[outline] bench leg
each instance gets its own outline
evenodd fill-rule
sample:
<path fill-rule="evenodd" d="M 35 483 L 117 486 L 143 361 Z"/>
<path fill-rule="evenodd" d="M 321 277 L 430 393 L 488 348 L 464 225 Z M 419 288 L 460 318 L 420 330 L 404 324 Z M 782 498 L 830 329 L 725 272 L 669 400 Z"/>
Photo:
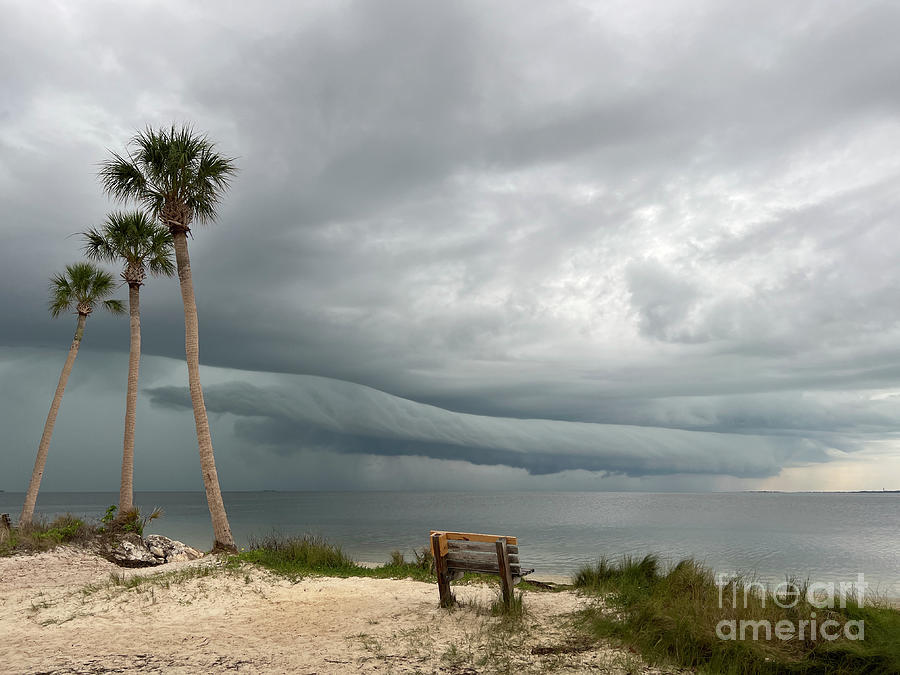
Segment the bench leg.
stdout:
<path fill-rule="evenodd" d="M 513 595 L 513 583 L 508 555 L 506 539 L 501 538 L 496 541 L 496 546 L 498 562 L 499 574 L 501 582 L 503 601 L 508 610 L 511 606 Z"/>
<path fill-rule="evenodd" d="M 450 607 L 456 602 L 451 590 L 448 571 L 446 565 L 446 561 L 441 554 L 440 545 L 440 535 L 434 534 L 431 538 L 433 558 L 434 556 L 435 570 L 439 591 L 441 607 Z"/>

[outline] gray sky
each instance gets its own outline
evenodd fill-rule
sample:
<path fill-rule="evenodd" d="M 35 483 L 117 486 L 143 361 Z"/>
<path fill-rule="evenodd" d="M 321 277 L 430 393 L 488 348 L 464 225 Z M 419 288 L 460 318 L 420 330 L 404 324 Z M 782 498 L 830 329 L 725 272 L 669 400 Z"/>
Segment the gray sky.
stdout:
<path fill-rule="evenodd" d="M 0 284 L 0 425 L 4 430 L 0 489 L 23 491 L 75 320 L 48 318 L 47 277 L 80 256 L 77 232 L 101 221 L 111 206 L 100 192 L 95 167 L 142 126 L 190 122 L 238 159 L 240 170 L 215 226 L 196 229 L 191 251 L 201 330 L 201 358 L 220 477 L 224 489 L 311 488 L 645 489 L 900 489 L 900 285 L 898 207 L 900 200 L 900 6 L 889 2 L 356 2 L 269 3 L 265 8 L 239 2 L 32 3 L 0 0 Z M 54 435 L 42 489 L 117 490 L 127 361 L 127 320 L 92 316 Z M 183 323 L 176 280 L 150 280 L 142 292 L 144 353 L 137 437 L 136 489 L 201 488 L 183 358 Z"/>

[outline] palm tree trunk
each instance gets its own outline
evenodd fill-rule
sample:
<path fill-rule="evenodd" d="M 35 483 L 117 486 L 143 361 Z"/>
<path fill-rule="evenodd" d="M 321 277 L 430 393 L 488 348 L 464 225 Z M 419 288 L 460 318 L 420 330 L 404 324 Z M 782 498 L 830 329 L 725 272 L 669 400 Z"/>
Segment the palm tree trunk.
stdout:
<path fill-rule="evenodd" d="M 19 521 L 19 527 L 31 525 L 38 493 L 44 470 L 55 423 L 65 388 L 79 349 L 85 326 L 87 315 L 79 312 L 76 330 L 67 358 L 62 370 L 56 390 L 45 424 L 32 475 Z"/>
<path fill-rule="evenodd" d="M 236 551 L 222 497 L 216 469 L 212 442 L 199 374 L 199 352 L 198 319 L 192 280 L 186 233 L 182 231 L 174 231 L 173 240 L 184 308 L 185 322 L 185 343 L 190 391 L 195 421 L 202 474 L 215 537 L 213 551 L 219 550 Z"/>
<path fill-rule="evenodd" d="M 134 448 L 137 394 L 141 351 L 140 304 L 140 284 L 129 284 L 130 343 L 129 364 L 127 387 L 125 425 L 123 445 L 123 458 L 121 476 L 119 504 L 119 515 L 133 508 L 133 482 Z"/>

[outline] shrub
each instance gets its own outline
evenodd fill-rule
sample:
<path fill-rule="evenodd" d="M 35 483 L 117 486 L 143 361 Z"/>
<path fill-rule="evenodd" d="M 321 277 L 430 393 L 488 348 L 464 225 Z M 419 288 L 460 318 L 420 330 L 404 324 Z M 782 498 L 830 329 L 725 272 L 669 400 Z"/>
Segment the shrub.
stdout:
<path fill-rule="evenodd" d="M 20 552 L 38 552 L 48 550 L 62 544 L 84 543 L 90 540 L 96 533 L 97 528 L 70 514 L 66 514 L 58 517 L 50 522 L 40 519 L 25 527 L 1 528 L 5 536 L 0 537 L 0 555 L 9 555 Z"/>
<path fill-rule="evenodd" d="M 117 514 L 118 506 L 110 505 L 101 520 L 103 524 L 99 531 L 111 535 L 133 533 L 142 536 L 145 528 L 150 522 L 162 516 L 162 510 L 156 507 L 149 515 L 142 517 L 139 508 L 134 507 Z"/>

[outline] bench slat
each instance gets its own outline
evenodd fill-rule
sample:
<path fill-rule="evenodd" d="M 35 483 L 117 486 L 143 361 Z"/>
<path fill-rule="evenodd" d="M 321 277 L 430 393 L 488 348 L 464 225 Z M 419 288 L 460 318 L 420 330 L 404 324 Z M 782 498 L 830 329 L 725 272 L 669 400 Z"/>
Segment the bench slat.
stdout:
<path fill-rule="evenodd" d="M 449 541 L 456 540 L 478 542 L 484 542 L 493 543 L 500 538 L 507 538 L 507 545 L 517 545 L 517 538 L 512 536 L 472 533 L 464 533 L 432 530 L 430 534 L 444 534 Z"/>
<path fill-rule="evenodd" d="M 496 554 L 492 555 L 482 552 L 460 551 L 451 551 L 444 558 L 450 562 L 456 561 L 484 563 L 498 565 L 498 559 Z M 509 555 L 510 562 L 518 563 L 519 559 L 518 555 Z"/>
<path fill-rule="evenodd" d="M 457 540 L 448 540 L 447 543 L 449 551 L 459 550 L 488 552 L 496 555 L 495 542 L 476 542 Z M 518 545 L 508 545 L 507 549 L 510 554 L 518 554 Z"/>
<path fill-rule="evenodd" d="M 462 571 L 479 572 L 489 574 L 499 574 L 499 567 L 495 558 L 493 566 L 487 565 L 477 562 L 448 562 L 447 565 L 448 570 L 453 571 L 459 570 Z M 521 576 L 521 566 L 517 563 L 515 564 L 510 564 L 510 570 L 513 576 Z"/>

